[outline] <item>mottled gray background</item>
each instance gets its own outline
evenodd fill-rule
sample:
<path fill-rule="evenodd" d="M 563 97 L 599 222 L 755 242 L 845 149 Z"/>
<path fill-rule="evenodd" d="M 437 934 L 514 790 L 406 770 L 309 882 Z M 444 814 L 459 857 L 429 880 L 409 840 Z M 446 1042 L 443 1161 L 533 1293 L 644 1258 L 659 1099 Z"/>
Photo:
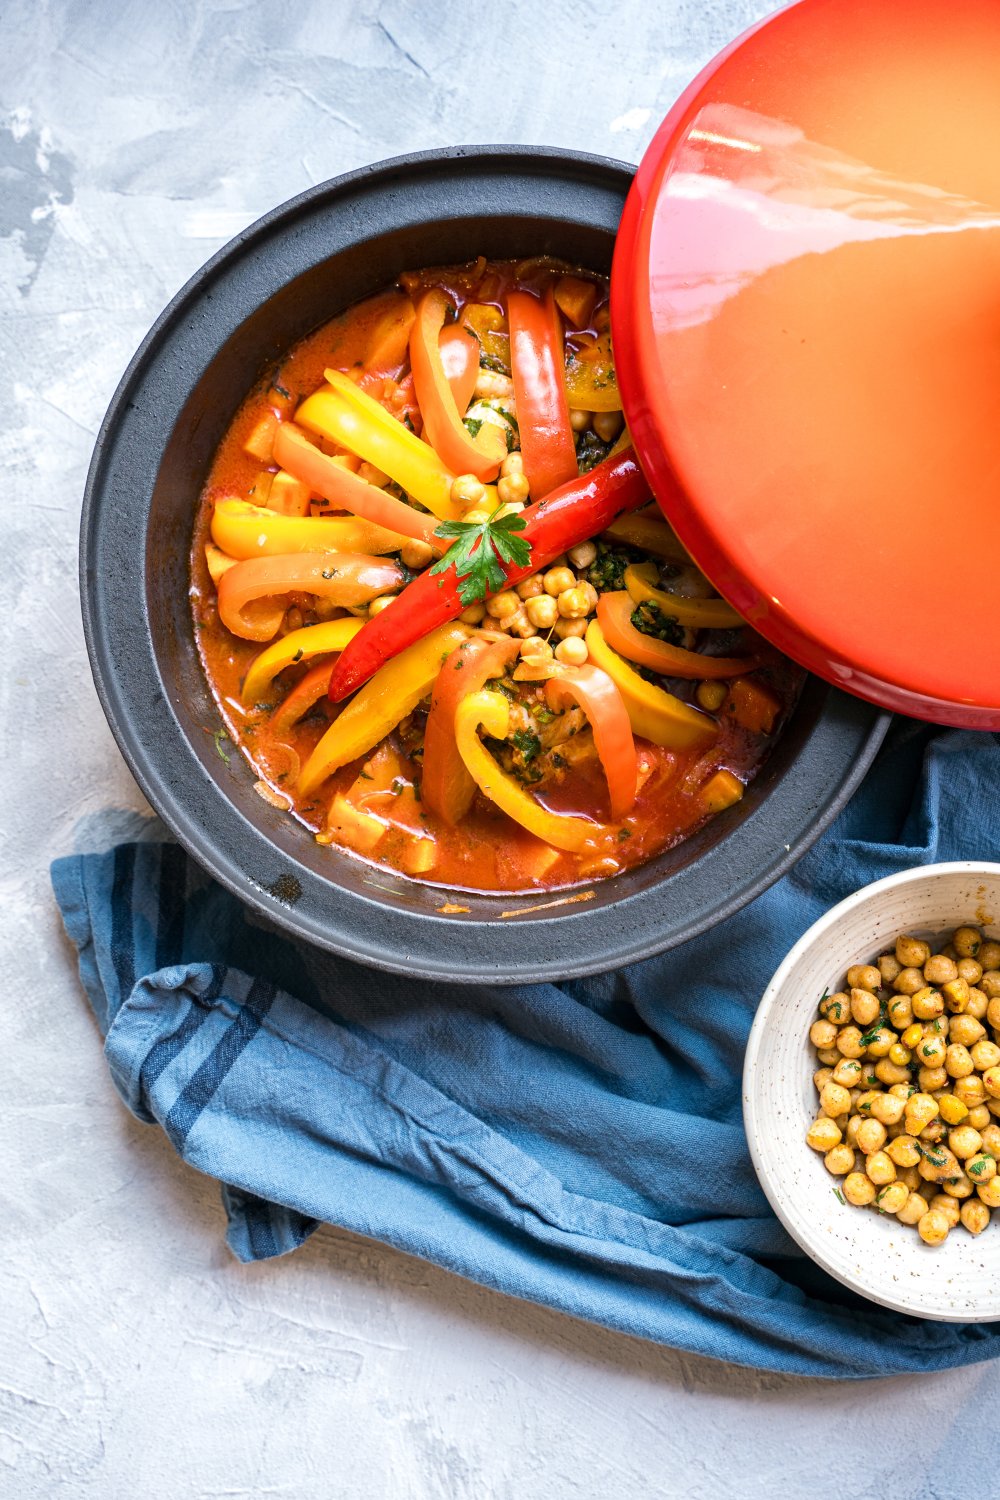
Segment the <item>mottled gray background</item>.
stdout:
<path fill-rule="evenodd" d="M 0 1053 L 0 1495 L 11 1500 L 279 1496 L 357 1500 L 587 1500 L 598 1497 L 816 1496 L 834 1488 L 859 1500 L 997 1493 L 993 1417 L 1000 1381 L 994 1368 L 852 1386 L 758 1376 L 660 1350 L 479 1289 L 377 1245 L 325 1229 L 287 1260 L 241 1268 L 226 1253 L 217 1187 L 179 1164 L 161 1133 L 135 1124 L 114 1095 L 48 892 L 47 862 L 60 852 L 105 847 L 135 827 L 144 806 L 105 727 L 89 678 L 78 612 L 75 550 L 81 490 L 99 419 L 131 354 L 162 305 L 217 246 L 277 202 L 335 173 L 402 151 L 465 142 L 521 142 L 571 146 L 636 160 L 675 94 L 726 40 L 772 8 L 766 0 L 438 3 L 239 4 L 239 0 L 2 0 L 0 23 L 0 455 L 8 496 L 3 507 L 0 722 L 3 1031 Z"/>

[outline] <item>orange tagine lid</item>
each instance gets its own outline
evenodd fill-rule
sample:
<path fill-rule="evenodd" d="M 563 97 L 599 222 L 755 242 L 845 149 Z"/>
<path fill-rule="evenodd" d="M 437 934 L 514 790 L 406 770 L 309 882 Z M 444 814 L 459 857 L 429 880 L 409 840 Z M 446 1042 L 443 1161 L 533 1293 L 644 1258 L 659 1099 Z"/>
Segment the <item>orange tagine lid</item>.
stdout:
<path fill-rule="evenodd" d="M 612 281 L 612 322 L 621 391 L 640 459 L 678 534 L 719 590 L 777 647 L 831 682 L 885 707 L 943 723 L 1000 729 L 1000 326 L 1000 0 L 801 0 L 743 36 L 712 63 L 670 111 L 642 162 L 622 220 Z"/>

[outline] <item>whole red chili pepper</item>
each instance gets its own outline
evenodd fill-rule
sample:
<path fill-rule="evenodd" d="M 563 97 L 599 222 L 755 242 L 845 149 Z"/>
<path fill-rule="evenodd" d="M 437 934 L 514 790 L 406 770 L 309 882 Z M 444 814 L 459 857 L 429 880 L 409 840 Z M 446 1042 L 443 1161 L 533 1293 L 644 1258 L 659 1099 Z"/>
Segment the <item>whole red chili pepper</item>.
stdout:
<path fill-rule="evenodd" d="M 525 527 L 519 534 L 531 547 L 530 558 L 526 566 L 504 565 L 504 587 L 509 587 L 540 570 L 563 552 L 604 530 L 619 515 L 648 503 L 651 493 L 631 447 L 626 447 L 521 512 Z M 461 597 L 454 567 L 436 575 L 427 570 L 411 582 L 387 607 L 365 625 L 339 656 L 330 679 L 329 697 L 338 702 L 360 687 L 383 663 L 442 624 L 458 617 L 466 606 Z"/>

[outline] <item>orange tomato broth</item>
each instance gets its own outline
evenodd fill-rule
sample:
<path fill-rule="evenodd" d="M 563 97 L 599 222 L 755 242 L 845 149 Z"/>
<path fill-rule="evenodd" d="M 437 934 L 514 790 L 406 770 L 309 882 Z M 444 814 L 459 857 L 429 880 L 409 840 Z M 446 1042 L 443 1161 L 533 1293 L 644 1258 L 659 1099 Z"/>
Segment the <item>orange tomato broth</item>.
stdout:
<path fill-rule="evenodd" d="M 380 399 L 380 377 L 403 379 L 409 363 L 385 365 L 385 328 L 410 289 L 444 286 L 461 310 L 467 300 L 502 307 L 506 290 L 515 283 L 538 290 L 571 268 L 548 261 L 486 263 L 481 260 L 472 266 L 424 271 L 340 314 L 296 345 L 242 403 L 220 444 L 200 500 L 193 535 L 191 601 L 199 654 L 227 732 L 258 774 L 257 790 L 268 801 L 287 810 L 315 834 L 323 830 L 333 795 L 355 789 L 355 803 L 390 823 L 375 847 L 349 850 L 355 857 L 449 888 L 484 891 L 555 889 L 614 875 L 646 861 L 690 835 L 711 817 L 699 793 L 716 770 L 726 769 L 745 785 L 760 767 L 793 706 L 805 674 L 747 631 L 756 654 L 764 658 L 763 678 L 782 703 L 779 719 L 769 736 L 742 727 L 726 703 L 717 715 L 719 735 L 706 750 L 668 750 L 636 737 L 640 786 L 636 802 L 609 847 L 583 854 L 555 850 L 519 826 L 478 792 L 471 810 L 458 827 L 448 827 L 420 804 L 420 765 L 395 731 L 364 757 L 336 771 L 318 791 L 305 798 L 295 791 L 298 771 L 340 709 L 324 697 L 303 720 L 278 735 L 269 722 L 273 710 L 316 662 L 286 668 L 272 685 L 266 705 L 243 705 L 239 690 L 251 662 L 268 644 L 236 638 L 221 624 L 204 553 L 215 503 L 226 497 L 250 498 L 260 470 L 277 468 L 247 454 L 242 446 L 265 412 L 288 420 L 301 400 L 323 385 L 326 367 L 345 371 Z M 608 822 L 608 790 L 601 764 L 596 759 L 574 766 L 559 780 L 527 788 L 548 809 Z M 607 285 L 603 278 L 584 271 L 572 272 L 599 285 L 591 328 L 568 333 L 571 344 L 607 327 Z M 422 426 L 411 389 L 385 402 L 400 419 L 405 408 L 418 434 Z M 372 370 L 372 347 L 381 350 L 382 368 Z M 289 603 L 308 607 L 306 596 L 291 596 Z M 677 692 L 693 700 L 694 682 Z M 432 867 L 428 869 L 428 839 L 433 840 Z M 364 766 L 371 785 L 358 777 Z"/>

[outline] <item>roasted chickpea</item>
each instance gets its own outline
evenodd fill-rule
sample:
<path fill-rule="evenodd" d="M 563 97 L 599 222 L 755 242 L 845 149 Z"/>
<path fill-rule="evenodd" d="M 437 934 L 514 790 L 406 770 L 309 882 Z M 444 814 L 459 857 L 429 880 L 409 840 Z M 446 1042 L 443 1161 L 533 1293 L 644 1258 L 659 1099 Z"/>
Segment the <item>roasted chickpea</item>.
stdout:
<path fill-rule="evenodd" d="M 831 1022 L 820 1018 L 811 1025 L 809 1033 L 810 1040 L 815 1047 L 824 1048 L 835 1045 L 843 1034 L 843 1032 L 838 1033 L 837 1027 Z"/>
<path fill-rule="evenodd" d="M 545 597 L 544 586 L 541 575 L 536 573 L 524 579 L 516 586 L 515 591 L 522 601 L 538 597 Z"/>
<path fill-rule="evenodd" d="M 916 1134 L 925 1126 L 938 1115 L 938 1103 L 927 1094 L 918 1092 L 910 1097 L 906 1103 L 905 1111 L 907 1126 L 911 1133 Z"/>
<path fill-rule="evenodd" d="M 983 971 L 995 970 L 1000 971 L 1000 942 L 993 940 L 983 942 L 976 957 Z"/>
<path fill-rule="evenodd" d="M 953 935 L 952 942 L 959 957 L 975 959 L 979 952 L 983 941 L 981 932 L 977 929 L 969 926 L 958 927 Z"/>
<path fill-rule="evenodd" d="M 965 1014 L 954 1016 L 948 1022 L 948 1035 L 950 1041 L 968 1047 L 985 1036 L 985 1029 L 977 1019 L 966 1012 Z"/>
<path fill-rule="evenodd" d="M 581 584 L 566 589 L 557 596 L 558 613 L 564 618 L 574 620 L 587 618 L 596 603 L 596 592 L 590 584 Z"/>
<path fill-rule="evenodd" d="M 894 954 L 884 954 L 878 958 L 877 963 L 883 985 L 888 986 L 894 982 L 903 968 Z"/>
<path fill-rule="evenodd" d="M 983 971 L 981 965 L 973 958 L 960 958 L 957 963 L 958 974 L 959 978 L 964 980 L 970 987 L 978 986 Z"/>
<path fill-rule="evenodd" d="M 944 1064 L 947 1052 L 947 1045 L 942 1035 L 925 1035 L 915 1050 L 915 1054 L 921 1065 L 926 1068 L 939 1068 Z"/>
<path fill-rule="evenodd" d="M 859 1150 L 866 1156 L 881 1150 L 886 1141 L 887 1135 L 885 1126 L 879 1121 L 875 1119 L 865 1119 L 857 1132 L 856 1143 Z"/>
<path fill-rule="evenodd" d="M 975 1043 L 970 1050 L 970 1056 L 975 1068 L 983 1073 L 1000 1065 L 1000 1046 L 987 1040 L 983 1039 Z"/>
<path fill-rule="evenodd" d="M 948 1010 L 954 1014 L 964 1013 L 968 1005 L 971 993 L 969 984 L 959 976 L 953 980 L 941 986 L 941 992 Z"/>
<path fill-rule="evenodd" d="M 544 575 L 543 582 L 545 590 L 548 594 L 554 597 L 574 587 L 577 579 L 571 569 L 565 566 L 550 568 Z"/>
<path fill-rule="evenodd" d="M 944 1242 L 948 1235 L 950 1226 L 947 1217 L 938 1209 L 929 1209 L 917 1223 L 917 1231 L 923 1241 L 929 1245 L 936 1245 Z"/>
<path fill-rule="evenodd" d="M 902 1034 L 900 1040 L 902 1045 L 911 1050 L 916 1047 L 924 1035 L 924 1031 L 922 1023 L 918 1022 L 914 1022 L 908 1026 Z"/>
<path fill-rule="evenodd" d="M 430 545 L 418 539 L 408 538 L 400 548 L 400 557 L 405 567 L 413 571 L 418 571 L 426 567 L 434 557 L 434 552 Z"/>
<path fill-rule="evenodd" d="M 948 1145 L 957 1158 L 964 1159 L 973 1157 L 982 1149 L 982 1138 L 979 1132 L 971 1127 L 964 1125 L 951 1130 L 948 1136 Z"/>
<path fill-rule="evenodd" d="M 995 1066 L 986 1070 L 982 1077 L 983 1086 L 988 1094 L 995 1099 L 1000 1099 L 1000 1066 Z"/>
<path fill-rule="evenodd" d="M 1000 972 L 995 969 L 985 970 L 977 987 L 986 995 L 987 1001 L 1000 996 Z"/>
<path fill-rule="evenodd" d="M 560 639 L 566 639 L 574 637 L 582 638 L 586 633 L 588 622 L 585 618 L 571 618 L 558 617 L 555 627 L 555 634 Z"/>
<path fill-rule="evenodd" d="M 587 662 L 589 654 L 588 647 L 582 639 L 575 637 L 569 637 L 559 641 L 555 648 L 555 659 L 566 665 L 579 666 Z"/>
<path fill-rule="evenodd" d="M 901 1134 L 890 1141 L 886 1147 L 886 1153 L 898 1168 L 915 1168 L 922 1159 L 922 1152 L 919 1145 L 914 1137 L 908 1134 Z"/>
<path fill-rule="evenodd" d="M 931 1068 L 925 1067 L 918 1070 L 917 1081 L 920 1089 L 924 1092 L 931 1094 L 946 1088 L 949 1081 L 947 1073 L 944 1067 Z"/>
<path fill-rule="evenodd" d="M 827 1066 L 834 1067 L 840 1059 L 841 1055 L 836 1048 L 827 1048 L 825 1049 L 817 1049 L 817 1058 L 822 1065 Z"/>
<path fill-rule="evenodd" d="M 947 1047 L 945 1062 L 945 1066 L 949 1076 L 954 1079 L 965 1077 L 974 1072 L 975 1065 L 969 1051 L 965 1046 L 958 1044 L 952 1044 Z"/>
<path fill-rule="evenodd" d="M 897 938 L 895 949 L 895 957 L 904 968 L 912 968 L 921 969 L 930 956 L 930 948 L 927 943 L 908 935 L 902 935 Z"/>
<path fill-rule="evenodd" d="M 895 1165 L 884 1150 L 876 1150 L 867 1155 L 865 1170 L 870 1179 L 878 1186 L 882 1186 L 895 1180 L 896 1174 Z"/>
<path fill-rule="evenodd" d="M 909 996 L 903 995 L 896 995 L 888 1002 L 887 1009 L 888 1019 L 893 1028 L 902 1033 L 912 1024 L 913 1018 L 911 1001 Z"/>
<path fill-rule="evenodd" d="M 852 1172 L 844 1180 L 842 1187 L 843 1194 L 848 1202 L 856 1206 L 863 1206 L 873 1202 L 876 1192 L 875 1184 L 862 1172 Z"/>
<path fill-rule="evenodd" d="M 953 1198 L 943 1193 L 935 1195 L 930 1199 L 929 1209 L 943 1213 L 952 1229 L 960 1222 L 960 1204 Z"/>
<path fill-rule="evenodd" d="M 937 1099 L 940 1115 L 944 1122 L 950 1126 L 957 1126 L 966 1121 L 969 1113 L 968 1107 L 953 1094 L 943 1094 Z"/>
<path fill-rule="evenodd" d="M 914 1017 L 921 1020 L 933 1020 L 944 1012 L 944 1001 L 940 992 L 930 987 L 925 986 L 911 996 L 911 1003 Z"/>
<path fill-rule="evenodd" d="M 834 1081 L 846 1088 L 850 1089 L 858 1087 L 862 1071 L 861 1064 L 855 1059 L 842 1058 L 834 1067 L 831 1075 Z"/>
<path fill-rule="evenodd" d="M 497 496 L 503 506 L 516 504 L 523 506 L 529 496 L 529 484 L 526 476 L 522 471 L 500 476 L 497 486 Z"/>
<path fill-rule="evenodd" d="M 807 1142 L 812 1148 L 825 1154 L 842 1142 L 842 1133 L 839 1127 L 833 1120 L 826 1116 L 821 1116 L 814 1121 L 806 1135 Z"/>
<path fill-rule="evenodd" d="M 991 1209 L 1000 1207 L 1000 1174 L 975 1188 L 976 1195 L 985 1205 Z"/>
<path fill-rule="evenodd" d="M 867 1042 L 867 1051 L 870 1058 L 880 1059 L 886 1057 L 893 1044 L 899 1040 L 896 1033 L 885 1027 L 873 1028 L 863 1034 L 869 1038 Z"/>
<path fill-rule="evenodd" d="M 960 1177 L 947 1179 L 942 1185 L 943 1193 L 957 1200 L 962 1200 L 971 1196 L 974 1191 L 974 1185 L 963 1173 Z"/>
<path fill-rule="evenodd" d="M 978 1186 L 991 1180 L 997 1175 L 997 1160 L 990 1154 L 981 1151 L 965 1161 L 965 1171 L 969 1179 L 974 1185 Z"/>
<path fill-rule="evenodd" d="M 946 1128 L 940 1118 L 932 1121 L 920 1131 L 919 1139 L 923 1143 L 934 1144 L 942 1140 L 946 1133 Z"/>
<path fill-rule="evenodd" d="M 925 1180 L 933 1182 L 944 1182 L 959 1178 L 963 1173 L 958 1161 L 950 1149 L 940 1144 L 924 1147 L 922 1161 L 918 1166 L 919 1173 Z"/>
<path fill-rule="evenodd" d="M 911 1189 L 909 1197 L 903 1208 L 897 1212 L 898 1221 L 909 1225 L 916 1225 L 923 1216 L 928 1212 L 929 1204 L 921 1194 Z"/>
<path fill-rule="evenodd" d="M 921 968 L 916 967 L 904 967 L 893 982 L 894 989 L 898 992 L 911 995 L 925 988 L 926 984 Z"/>
<path fill-rule="evenodd" d="M 960 1212 L 961 1223 L 970 1234 L 977 1236 L 986 1228 L 990 1220 L 990 1212 L 987 1206 L 978 1199 L 970 1199 L 962 1204 Z"/>
<path fill-rule="evenodd" d="M 888 1127 L 898 1125 L 903 1118 L 905 1103 L 901 1098 L 888 1094 L 880 1094 L 871 1107 L 871 1117 Z"/>
<path fill-rule="evenodd" d="M 699 683 L 696 689 L 695 696 L 700 707 L 710 713 L 715 713 L 721 708 L 728 695 L 728 687 L 724 683 L 714 680 L 706 680 Z M 846 997 L 841 996 L 837 999 L 846 1001 Z"/>
<path fill-rule="evenodd" d="M 502 621 L 511 617 L 521 608 L 521 602 L 514 590 L 504 590 L 486 601 L 486 611 L 493 618 Z"/>
<path fill-rule="evenodd" d="M 856 988 L 874 991 L 881 986 L 881 974 L 877 967 L 870 965 L 862 965 L 858 964 L 850 967 L 847 972 L 847 986 L 852 989 Z"/>
<path fill-rule="evenodd" d="M 908 1167 L 904 1168 L 897 1168 L 897 1180 L 903 1183 L 911 1193 L 919 1191 L 924 1185 L 923 1181 L 920 1177 L 916 1167 Z"/>
<path fill-rule="evenodd" d="M 549 594 L 543 592 L 537 595 L 529 596 L 524 605 L 525 610 L 530 621 L 538 629 L 551 629 L 555 624 L 558 617 L 558 608 L 556 600 Z"/>
<path fill-rule="evenodd" d="M 824 1164 L 833 1175 L 842 1176 L 854 1171 L 856 1159 L 854 1150 L 848 1144 L 844 1143 L 831 1148 L 824 1157 Z"/>
<path fill-rule="evenodd" d="M 393 601 L 395 596 L 391 595 L 383 595 L 375 598 L 370 601 L 367 607 L 369 618 L 374 618 L 390 605 Z M 481 619 L 484 612 L 483 606 L 479 606 L 481 612 L 479 618 Z"/>
<path fill-rule="evenodd" d="M 1000 1162 L 1000 1127 L 988 1122 L 980 1131 L 982 1138 L 982 1149 Z"/>
<path fill-rule="evenodd" d="M 988 1001 L 986 1016 L 989 1025 L 995 1029 L 1000 1029 L 1000 996 Z"/>
<path fill-rule="evenodd" d="M 965 1014 L 977 1020 L 981 1021 L 986 1014 L 989 1002 L 987 997 L 980 987 L 971 986 L 969 1000 Z"/>
<path fill-rule="evenodd" d="M 951 1091 L 955 1096 L 971 1110 L 973 1108 L 986 1102 L 986 1090 L 982 1078 L 976 1075 L 971 1075 L 956 1081 Z"/>
<path fill-rule="evenodd" d="M 992 1118 L 988 1109 L 985 1105 L 972 1107 L 969 1111 L 966 1123 L 983 1133 L 990 1126 Z"/>
<path fill-rule="evenodd" d="M 938 987 L 951 982 L 957 978 L 957 967 L 955 961 L 941 954 L 935 954 L 928 958 L 923 965 L 923 972 L 926 983 L 931 986 Z"/>
<path fill-rule="evenodd" d="M 500 466 L 500 476 L 507 477 L 523 472 L 523 457 L 520 452 L 516 451 L 507 455 L 503 460 Z"/>
<path fill-rule="evenodd" d="M 877 1193 L 875 1201 L 876 1206 L 883 1212 L 889 1214 L 897 1214 L 905 1205 L 910 1195 L 909 1189 L 902 1182 L 892 1181 Z"/>
<path fill-rule="evenodd" d="M 892 1061 L 892 1054 L 899 1045 L 895 1043 L 887 1057 L 879 1060 L 875 1067 L 875 1075 L 880 1082 L 887 1085 L 894 1085 L 909 1082 L 909 1070 L 906 1065 Z M 903 1053 L 907 1055 L 906 1049 L 902 1049 Z"/>

